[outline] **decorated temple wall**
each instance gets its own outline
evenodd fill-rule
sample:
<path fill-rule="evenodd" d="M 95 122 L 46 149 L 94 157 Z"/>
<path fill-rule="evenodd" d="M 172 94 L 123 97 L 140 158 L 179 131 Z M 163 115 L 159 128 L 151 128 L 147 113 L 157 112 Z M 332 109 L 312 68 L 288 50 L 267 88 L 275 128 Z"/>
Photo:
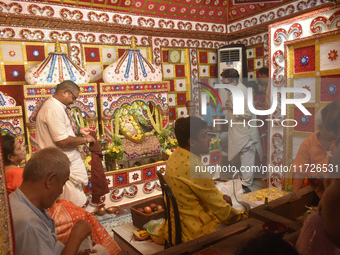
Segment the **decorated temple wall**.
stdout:
<path fill-rule="evenodd" d="M 318 0 L 308 1 L 303 0 L 299 1 L 294 1 L 287 4 L 261 13 L 232 23 L 227 25 L 227 32 L 229 33 L 240 32 L 245 29 L 246 29 L 269 22 L 273 22 L 277 19 L 296 13 L 307 10 L 327 2 L 326 0 Z M 231 15 L 235 15 L 237 14 L 236 10 L 231 10 Z M 251 4 L 249 9 L 252 9 Z M 246 11 L 244 8 L 244 12 Z"/>
<path fill-rule="evenodd" d="M 329 85 L 328 78 L 335 78 L 339 79 L 339 61 L 340 43 L 340 32 L 339 28 L 340 16 L 340 10 L 339 5 L 333 7 L 329 7 L 296 17 L 286 21 L 273 24 L 269 28 L 269 39 L 270 73 L 273 80 L 271 86 L 279 88 L 285 86 L 291 86 L 302 87 L 311 91 L 312 97 L 306 106 L 308 110 L 312 113 L 312 116 L 302 116 L 301 112 L 295 109 L 288 109 L 286 119 L 295 119 L 298 123 L 297 128 L 284 128 L 280 125 L 275 125 L 270 130 L 270 149 L 268 154 L 271 165 L 275 166 L 291 164 L 302 141 L 316 131 L 314 120 L 315 113 L 319 109 L 340 96 L 339 89 L 339 81 Z M 285 188 L 289 190 L 291 184 L 289 175 L 283 176 L 277 173 L 270 175 L 270 185 Z M 283 119 L 280 112 L 274 112 L 273 118 Z M 287 83 L 286 77 L 290 79 Z"/>
<path fill-rule="evenodd" d="M 72 61 L 84 67 L 90 76 L 91 82 L 102 82 L 102 73 L 106 66 L 118 59 L 131 44 L 131 36 L 121 35 L 112 35 L 110 40 L 104 40 L 103 37 L 107 37 L 107 34 L 85 33 L 80 33 L 88 39 L 85 43 L 79 38 L 79 33 L 72 31 L 38 30 L 34 29 L 10 27 L 0 27 L 3 32 L 0 50 L 0 66 L 1 70 L 0 85 L 1 90 L 16 98 L 19 104 L 23 105 L 22 98 L 23 98 L 22 89 L 18 84 L 22 85 L 26 84 L 24 76 L 25 72 L 31 67 L 38 64 L 47 57 L 49 52 L 53 52 L 55 37 L 60 40 L 63 51 L 67 52 Z M 197 40 L 156 37 L 136 36 L 137 44 L 137 48 L 141 50 L 141 54 L 151 62 L 154 62 L 163 72 L 163 79 L 170 82 L 169 105 L 170 103 L 170 123 L 186 113 L 185 105 L 186 101 L 190 99 L 190 85 L 193 79 L 200 77 L 206 82 L 210 84 L 214 84 L 217 74 L 216 60 L 217 62 L 216 49 L 225 43 L 219 41 Z M 181 51 L 182 57 L 180 63 L 174 64 L 169 63 L 167 57 L 170 48 L 175 48 Z M 38 43 L 39 35 L 50 35 L 44 37 Z M 22 32 L 24 29 L 29 37 L 23 37 Z M 91 42 L 90 37 L 96 39 Z M 8 85 L 13 86 L 12 90 Z"/>
<path fill-rule="evenodd" d="M 255 81 L 259 76 L 258 70 L 263 67 L 269 67 L 268 44 L 268 33 L 262 33 L 255 36 L 251 36 L 236 40 L 228 41 L 229 44 L 244 44 L 246 47 L 247 60 L 248 76 L 248 81 Z"/>

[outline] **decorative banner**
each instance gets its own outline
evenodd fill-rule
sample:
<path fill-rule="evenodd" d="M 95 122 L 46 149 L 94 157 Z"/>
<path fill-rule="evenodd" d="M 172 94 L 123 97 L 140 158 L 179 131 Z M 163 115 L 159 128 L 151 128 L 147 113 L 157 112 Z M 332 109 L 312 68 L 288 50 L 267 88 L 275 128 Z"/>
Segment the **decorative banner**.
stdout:
<path fill-rule="evenodd" d="M 233 1 L 234 5 L 253 4 L 266 3 L 271 3 L 282 2 L 282 0 L 235 0 Z"/>

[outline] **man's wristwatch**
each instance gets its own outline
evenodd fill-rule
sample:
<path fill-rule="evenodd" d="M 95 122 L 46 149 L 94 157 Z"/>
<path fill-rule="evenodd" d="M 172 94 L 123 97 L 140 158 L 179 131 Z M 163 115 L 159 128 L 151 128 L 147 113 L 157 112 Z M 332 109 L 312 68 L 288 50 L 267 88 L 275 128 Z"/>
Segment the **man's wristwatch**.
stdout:
<path fill-rule="evenodd" d="M 89 143 L 88 142 L 87 138 L 85 136 L 84 138 L 86 142 L 85 144 Z"/>

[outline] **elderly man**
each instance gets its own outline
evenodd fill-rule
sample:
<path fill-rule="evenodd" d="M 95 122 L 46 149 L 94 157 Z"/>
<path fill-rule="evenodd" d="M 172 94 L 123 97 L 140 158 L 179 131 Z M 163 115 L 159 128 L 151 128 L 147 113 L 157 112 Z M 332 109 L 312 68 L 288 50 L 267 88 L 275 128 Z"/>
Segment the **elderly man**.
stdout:
<path fill-rule="evenodd" d="M 52 147 L 37 151 L 26 164 L 23 174 L 23 181 L 20 187 L 9 196 L 14 228 L 16 255 L 33 254 L 37 255 L 72 254 L 77 254 L 80 245 L 84 239 L 91 234 L 91 227 L 86 221 L 82 220 L 77 221 L 71 232 L 69 240 L 65 246 L 57 240 L 54 220 L 51 219 L 46 209 L 52 206 L 55 201 L 62 192 L 64 184 L 68 180 L 70 172 L 70 162 L 67 156 L 63 153 L 61 149 Z M 80 253 L 87 254 L 90 252 Z"/>
<path fill-rule="evenodd" d="M 228 111 L 228 160 L 232 162 L 230 163 L 239 167 L 244 166 L 249 166 L 250 168 L 255 165 L 255 157 L 257 151 L 262 161 L 262 152 L 261 143 L 258 142 L 255 146 L 251 144 L 259 139 L 259 135 L 257 127 L 253 126 L 248 126 L 247 122 L 250 120 L 255 118 L 254 114 L 250 112 L 247 102 L 248 100 L 248 94 L 246 86 L 239 82 L 239 72 L 235 69 L 226 69 L 221 73 L 222 81 L 225 84 L 233 85 L 240 89 L 243 92 L 245 105 L 244 106 L 244 115 L 233 115 L 233 103 L 231 93 L 228 93 L 228 99 L 225 104 Z M 250 171 L 248 172 L 241 172 L 241 181 L 244 192 L 250 192 L 249 186 L 253 184 L 254 173 Z M 243 151 L 247 146 L 247 150 Z"/>
<path fill-rule="evenodd" d="M 197 117 L 203 120 L 203 117 L 197 113 L 198 111 L 198 107 L 195 103 L 194 101 L 190 100 L 189 99 L 186 103 L 187 114 L 183 117 Z"/>
<path fill-rule="evenodd" d="M 36 121 L 36 132 L 38 144 L 41 149 L 51 146 L 56 146 L 62 149 L 71 161 L 70 173 L 70 177 L 65 186 L 61 198 L 71 201 L 74 204 L 81 207 L 86 203 L 86 197 L 82 187 L 88 183 L 87 171 L 77 147 L 94 141 L 93 137 L 89 135 L 89 128 L 77 128 L 75 125 L 68 108 L 77 98 L 80 90 L 78 85 L 71 81 L 67 80 L 57 85 L 55 94 L 46 100 L 40 108 L 34 113 L 37 114 Z M 84 135 L 79 137 L 75 135 Z"/>
<path fill-rule="evenodd" d="M 224 196 L 216 187 L 209 172 L 204 172 L 204 167 L 201 161 L 200 155 L 209 152 L 209 144 L 211 139 L 207 132 L 207 123 L 196 117 L 179 118 L 175 124 L 175 133 L 178 141 L 179 147 L 170 157 L 167 163 L 165 175 L 164 176 L 165 180 L 174 194 L 178 205 L 181 220 L 182 236 L 182 241 L 186 242 L 204 235 L 214 232 L 217 227 L 222 224 L 231 224 L 248 218 L 246 212 L 234 209 L 229 203 L 231 203 L 230 197 Z M 159 232 L 166 238 L 168 238 L 167 228 L 167 223 L 164 223 Z"/>

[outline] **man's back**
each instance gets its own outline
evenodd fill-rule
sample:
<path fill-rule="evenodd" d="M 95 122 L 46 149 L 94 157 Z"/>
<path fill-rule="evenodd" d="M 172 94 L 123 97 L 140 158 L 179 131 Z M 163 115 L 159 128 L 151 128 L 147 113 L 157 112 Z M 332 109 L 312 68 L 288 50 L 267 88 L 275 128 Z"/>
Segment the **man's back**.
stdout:
<path fill-rule="evenodd" d="M 167 183 L 174 194 L 179 209 L 182 226 L 182 240 L 186 242 L 215 231 L 216 227 L 223 223 L 233 223 L 242 219 L 242 212 L 233 208 L 223 200 L 223 195 L 216 187 L 211 177 L 210 173 L 199 173 L 200 177 L 206 178 L 193 178 L 194 174 L 195 168 L 204 166 L 201 162 L 200 157 L 191 153 L 187 150 L 179 147 L 170 157 L 167 163 L 166 172 L 164 178 Z M 190 173 L 190 165 L 192 169 Z"/>

